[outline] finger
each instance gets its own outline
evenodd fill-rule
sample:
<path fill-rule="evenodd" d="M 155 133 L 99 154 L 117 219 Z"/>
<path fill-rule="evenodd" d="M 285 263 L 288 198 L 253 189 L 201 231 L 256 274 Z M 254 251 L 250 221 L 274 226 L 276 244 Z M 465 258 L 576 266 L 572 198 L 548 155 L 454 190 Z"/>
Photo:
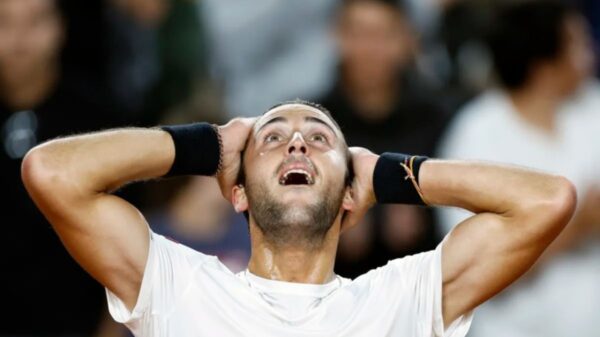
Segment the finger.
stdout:
<path fill-rule="evenodd" d="M 246 125 L 253 126 L 256 122 L 258 119 L 258 117 L 245 117 L 247 118 L 243 118 L 243 120 Z"/>
<path fill-rule="evenodd" d="M 247 130 L 250 130 L 254 125 L 258 118 L 256 117 L 243 117 L 245 118 L 240 118 L 236 119 L 239 123 L 240 126 Z"/>
<path fill-rule="evenodd" d="M 226 200 L 231 201 L 231 193 L 232 187 L 231 189 L 229 185 L 223 178 L 219 177 L 217 178 L 220 189 L 223 196 Z"/>
<path fill-rule="evenodd" d="M 237 179 L 239 169 L 239 165 L 234 165 L 224 169 L 224 171 L 217 176 L 217 178 L 222 195 L 229 201 L 231 201 L 232 191 Z"/>

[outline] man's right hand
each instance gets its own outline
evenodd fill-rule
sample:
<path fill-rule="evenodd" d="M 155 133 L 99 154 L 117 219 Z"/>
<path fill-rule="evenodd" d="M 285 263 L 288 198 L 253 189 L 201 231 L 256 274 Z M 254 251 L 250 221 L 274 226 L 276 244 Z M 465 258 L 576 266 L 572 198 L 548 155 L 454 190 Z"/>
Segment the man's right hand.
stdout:
<path fill-rule="evenodd" d="M 219 132 L 221 136 L 223 149 L 222 150 L 222 167 L 220 172 L 217 177 L 222 194 L 227 200 L 231 200 L 232 190 L 237 180 L 241 163 L 241 154 L 245 148 L 248 139 L 257 118 L 236 118 L 224 125 L 219 127 Z"/>

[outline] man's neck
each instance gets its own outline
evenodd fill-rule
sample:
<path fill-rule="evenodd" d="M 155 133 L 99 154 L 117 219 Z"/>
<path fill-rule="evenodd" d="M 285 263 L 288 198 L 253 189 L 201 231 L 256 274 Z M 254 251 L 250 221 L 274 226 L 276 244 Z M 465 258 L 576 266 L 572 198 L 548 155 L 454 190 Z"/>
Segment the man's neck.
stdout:
<path fill-rule="evenodd" d="M 356 83 L 356 81 L 347 80 L 342 86 L 348 97 L 350 97 L 352 103 L 355 107 L 357 112 L 363 119 L 376 121 L 386 119 L 391 112 L 398 98 L 399 85 L 392 81 L 389 83 Z"/>
<path fill-rule="evenodd" d="M 48 68 L 24 78 L 6 79 L 0 84 L 0 95 L 7 106 L 13 110 L 25 110 L 34 108 L 46 100 L 55 88 L 59 77 L 58 70 L 54 67 L 48 67 Z"/>
<path fill-rule="evenodd" d="M 326 283 L 334 278 L 334 274 L 333 270 L 339 235 L 339 224 L 336 224 L 329 230 L 320 247 L 308 249 L 299 246 L 289 245 L 280 245 L 276 246 L 266 242 L 261 234 L 259 229 L 254 226 L 250 227 L 251 234 L 252 252 L 248 267 L 249 271 L 258 276 L 268 279 L 281 281 L 301 283 L 320 284 Z"/>

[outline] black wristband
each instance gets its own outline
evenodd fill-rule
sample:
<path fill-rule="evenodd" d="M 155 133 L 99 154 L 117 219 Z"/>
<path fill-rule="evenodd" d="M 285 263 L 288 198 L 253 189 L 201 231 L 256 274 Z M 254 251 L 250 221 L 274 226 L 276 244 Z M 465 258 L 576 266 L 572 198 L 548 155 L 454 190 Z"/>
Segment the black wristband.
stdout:
<path fill-rule="evenodd" d="M 418 185 L 418 177 L 420 166 L 429 157 L 419 156 L 414 156 L 397 153 L 383 153 L 379 158 L 376 164 L 373 174 L 373 186 L 375 195 L 378 203 L 397 203 L 419 205 L 427 205 L 421 194 Z"/>
<path fill-rule="evenodd" d="M 207 123 L 195 123 L 191 124 L 160 126 L 161 129 L 169 133 L 173 140 L 175 148 L 175 159 L 169 171 L 164 177 L 169 177 L 181 175 L 203 175 L 208 176 L 215 175 L 219 170 L 221 163 L 221 153 L 222 147 L 219 134 L 215 126 Z"/>

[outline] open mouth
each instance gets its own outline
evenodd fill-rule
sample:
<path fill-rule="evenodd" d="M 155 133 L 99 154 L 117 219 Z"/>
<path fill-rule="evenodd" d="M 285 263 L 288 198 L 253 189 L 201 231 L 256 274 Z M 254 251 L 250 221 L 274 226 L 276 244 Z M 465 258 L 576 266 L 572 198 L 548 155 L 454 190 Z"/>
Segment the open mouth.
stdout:
<path fill-rule="evenodd" d="M 308 171 L 301 169 L 291 169 L 286 172 L 281 176 L 279 181 L 280 185 L 288 186 L 289 185 L 310 185 L 314 184 L 314 180 L 312 176 Z"/>

